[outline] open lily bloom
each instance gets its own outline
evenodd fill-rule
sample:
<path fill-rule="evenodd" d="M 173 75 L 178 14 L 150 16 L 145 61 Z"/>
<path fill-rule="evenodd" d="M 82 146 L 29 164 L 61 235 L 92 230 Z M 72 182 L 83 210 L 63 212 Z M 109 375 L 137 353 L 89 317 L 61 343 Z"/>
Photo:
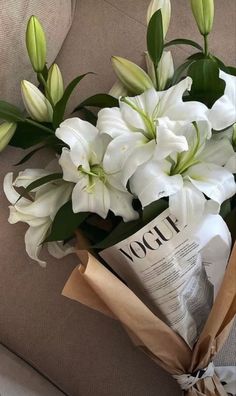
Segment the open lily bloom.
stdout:
<path fill-rule="evenodd" d="M 148 161 L 153 157 L 160 160 L 165 158 L 172 153 L 185 151 L 189 148 L 186 138 L 178 132 L 180 123 L 196 121 L 206 119 L 207 107 L 201 103 L 197 102 L 183 102 L 182 98 L 185 91 L 190 89 L 192 82 L 190 78 L 186 78 L 175 86 L 165 91 L 157 92 L 153 87 L 137 97 L 126 97 L 120 99 L 120 108 L 115 108 L 103 109 L 99 112 L 97 126 L 101 133 L 105 133 L 109 135 L 113 138 L 104 157 L 104 164 L 109 172 L 118 172 L 122 169 L 122 179 L 124 186 L 137 168 Z M 169 124 L 169 120 L 174 121 Z"/>
<path fill-rule="evenodd" d="M 72 205 L 74 213 L 83 212 L 87 212 L 96 213 L 105 219 L 110 209 L 115 215 L 123 217 L 124 221 L 130 221 L 137 218 L 138 214 L 133 210 L 132 203 L 133 197 L 122 185 L 119 179 L 119 175 L 108 172 L 104 166 L 103 161 L 104 154 L 110 139 L 108 136 L 103 136 L 99 135 L 97 128 L 91 124 L 78 118 L 73 118 L 65 120 L 56 131 L 57 137 L 64 141 L 70 148 L 63 148 L 59 162 L 62 168 L 64 180 L 75 183 L 72 195 Z"/>
<path fill-rule="evenodd" d="M 215 102 L 213 106 L 209 111 L 209 119 L 211 123 L 214 130 L 222 130 L 232 125 L 236 122 L 236 76 L 231 75 L 224 72 L 220 71 L 219 77 L 224 80 L 226 84 L 224 94 Z"/>
<path fill-rule="evenodd" d="M 25 240 L 26 250 L 31 259 L 38 261 L 42 265 L 46 264 L 45 262 L 39 259 L 39 254 L 42 248 L 42 243 L 44 240 L 55 216 L 60 207 L 69 200 L 71 194 L 72 188 L 71 184 L 63 181 L 62 180 L 48 183 L 37 188 L 30 193 L 29 198 L 21 197 L 14 187 L 26 187 L 35 180 L 51 173 L 51 172 L 41 169 L 27 169 L 19 174 L 13 183 L 13 173 L 9 173 L 5 176 L 4 183 L 4 191 L 8 200 L 11 203 L 9 221 L 12 224 L 19 222 L 23 222 L 29 225 L 29 227 L 25 235 Z M 67 248 L 56 242 L 51 242 L 47 244 L 51 254 L 57 257 L 61 257 L 72 252 L 72 248 Z"/>
<path fill-rule="evenodd" d="M 235 153 L 236 145 L 236 123 L 231 127 L 226 129 L 226 130 L 216 133 L 214 136 L 215 141 L 221 141 L 227 139 L 229 140 L 231 144 L 234 148 L 234 152 L 229 153 L 229 155 L 226 163 L 225 164 L 225 168 L 229 170 L 231 172 L 235 174 L 236 174 L 236 151 Z"/>
<path fill-rule="evenodd" d="M 130 180 L 130 186 L 131 190 L 140 200 L 144 207 L 150 203 L 163 197 L 169 197 L 169 203 L 170 211 L 180 220 L 186 223 L 194 221 L 197 213 L 199 218 L 206 210 L 214 212 L 218 210 L 222 202 L 231 197 L 236 193 L 236 185 L 232 173 L 224 166 L 228 160 L 234 153 L 233 148 L 228 138 L 220 139 L 209 138 L 211 135 L 208 122 L 205 121 L 182 126 L 182 133 L 185 135 L 189 145 L 189 151 L 173 155 L 164 161 L 153 160 L 139 167 L 133 176 Z M 207 197 L 212 201 L 207 201 Z"/>

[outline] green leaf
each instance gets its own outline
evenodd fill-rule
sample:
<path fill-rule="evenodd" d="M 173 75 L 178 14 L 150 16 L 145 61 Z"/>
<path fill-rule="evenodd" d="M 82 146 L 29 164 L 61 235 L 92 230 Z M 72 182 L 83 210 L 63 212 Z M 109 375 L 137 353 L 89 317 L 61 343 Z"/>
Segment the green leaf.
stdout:
<path fill-rule="evenodd" d="M 82 114 L 84 116 L 85 120 L 89 122 L 95 126 L 96 126 L 97 122 L 97 117 L 93 112 L 88 109 L 84 107 L 85 108 L 83 108 L 79 110 Z"/>
<path fill-rule="evenodd" d="M 25 119 L 25 117 L 20 109 L 15 106 L 4 101 L 0 101 L 0 119 L 11 122 L 15 122 L 24 121 Z"/>
<path fill-rule="evenodd" d="M 42 142 L 52 134 L 36 126 L 31 125 L 26 122 L 19 122 L 18 121 L 16 130 L 14 135 L 9 144 L 15 147 L 19 147 L 23 149 L 26 149 Z"/>
<path fill-rule="evenodd" d="M 162 199 L 155 201 L 150 204 L 144 208 L 142 216 L 144 224 L 145 225 L 149 223 L 151 221 L 156 217 L 162 213 L 162 212 L 168 208 L 168 204 L 166 200 Z"/>
<path fill-rule="evenodd" d="M 227 68 L 225 64 L 218 58 L 216 56 L 210 55 L 210 57 L 209 55 L 210 59 L 214 60 L 218 65 L 221 70 L 226 71 Z"/>
<path fill-rule="evenodd" d="M 220 213 L 221 217 L 224 219 L 228 216 L 229 216 L 230 213 L 232 209 L 231 207 L 231 203 L 230 199 L 228 199 L 221 204 Z"/>
<path fill-rule="evenodd" d="M 164 46 L 165 48 L 170 46 L 177 45 L 189 45 L 194 47 L 200 50 L 201 51 L 203 51 L 203 48 L 198 43 L 194 41 L 189 39 L 179 38 L 170 41 L 164 44 Z"/>
<path fill-rule="evenodd" d="M 201 52 L 196 52 L 198 53 L 195 53 L 191 55 L 186 59 L 191 60 L 205 59 L 205 54 Z"/>
<path fill-rule="evenodd" d="M 108 247 L 112 246 L 134 234 L 135 233 L 151 221 L 161 213 L 168 207 L 167 201 L 161 199 L 156 201 L 144 208 L 142 213 L 142 217 L 137 220 L 130 222 L 126 223 L 122 221 L 119 224 L 105 239 L 94 246 L 93 247 L 97 249 L 104 249 Z"/>
<path fill-rule="evenodd" d="M 189 97 L 190 100 L 196 100 L 202 102 L 210 108 L 212 107 L 216 100 L 220 98 L 224 94 L 225 86 L 225 81 L 219 78 L 219 67 L 215 61 L 211 59 L 206 58 L 198 60 L 191 64 L 188 70 L 188 75 L 192 78 L 193 82 Z"/>
<path fill-rule="evenodd" d="M 175 71 L 171 81 L 171 86 L 174 85 L 180 81 L 181 77 L 184 72 L 190 65 L 193 61 L 192 59 L 188 59 L 188 60 L 179 66 Z"/>
<path fill-rule="evenodd" d="M 148 52 L 155 66 L 157 66 L 161 58 L 163 51 L 164 45 L 163 30 L 163 26 L 161 10 L 160 9 L 154 13 L 151 18 L 148 25 L 147 32 L 147 46 Z"/>
<path fill-rule="evenodd" d="M 31 151 L 21 159 L 18 163 L 14 164 L 14 166 L 17 166 L 22 164 L 29 160 L 34 154 L 46 147 L 48 146 L 45 145 L 40 147 L 39 147 Z"/>
<path fill-rule="evenodd" d="M 45 176 L 42 177 L 34 181 L 28 185 L 25 189 L 26 192 L 29 192 L 40 186 L 52 181 L 60 179 L 62 179 L 63 174 L 61 173 L 55 173 Z"/>
<path fill-rule="evenodd" d="M 56 105 L 54 109 L 53 118 L 53 124 L 56 129 L 62 121 L 63 119 L 67 103 L 72 93 L 75 88 L 80 82 L 83 78 L 89 74 L 93 74 L 91 73 L 88 73 L 81 75 L 74 79 L 66 88 L 62 98 L 61 99 Z"/>
<path fill-rule="evenodd" d="M 75 231 L 89 215 L 88 213 L 74 213 L 72 209 L 72 203 L 73 202 L 69 201 L 60 208 L 55 217 L 51 227 L 50 233 L 47 237 L 44 242 L 58 241 L 65 240 L 69 238 L 73 235 Z"/>
<path fill-rule="evenodd" d="M 112 96 L 108 94 L 97 94 L 95 95 L 90 97 L 85 100 L 77 106 L 74 110 L 75 111 L 77 111 L 83 108 L 84 107 L 90 107 L 90 106 L 102 108 L 107 107 L 111 108 L 112 107 L 118 107 L 119 105 L 119 103 L 117 99 Z"/>
<path fill-rule="evenodd" d="M 236 76 L 236 67 L 231 66 L 227 66 L 227 72 L 232 75 Z"/>

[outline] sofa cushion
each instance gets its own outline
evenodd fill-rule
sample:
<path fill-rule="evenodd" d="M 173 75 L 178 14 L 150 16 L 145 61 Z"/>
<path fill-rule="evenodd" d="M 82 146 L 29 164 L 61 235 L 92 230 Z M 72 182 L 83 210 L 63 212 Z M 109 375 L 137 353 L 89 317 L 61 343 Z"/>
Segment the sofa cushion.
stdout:
<path fill-rule="evenodd" d="M 28 19 L 32 15 L 38 16 L 44 27 L 47 38 L 48 61 L 49 65 L 53 62 L 59 51 L 71 25 L 74 10 L 75 0 L 23 0 L 19 1 L 3 0 L 1 3 L 1 15 L 0 46 L 1 60 L 0 77 L 1 87 L 0 91 L 2 100 L 8 101 L 17 105 L 22 105 L 20 91 L 20 80 L 25 79 L 35 83 L 36 78 L 28 57 L 25 42 L 25 32 Z"/>
<path fill-rule="evenodd" d="M 25 362 L 14 354 L 5 348 L 0 344 L 0 395 L 3 396 L 48 396 L 63 396 L 63 393 L 43 377 L 36 371 Z"/>

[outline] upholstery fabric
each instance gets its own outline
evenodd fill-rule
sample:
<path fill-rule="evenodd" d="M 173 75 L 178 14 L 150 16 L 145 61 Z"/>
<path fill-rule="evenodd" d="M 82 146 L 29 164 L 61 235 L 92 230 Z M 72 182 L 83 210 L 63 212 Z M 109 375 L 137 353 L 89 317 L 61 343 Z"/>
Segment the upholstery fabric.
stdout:
<path fill-rule="evenodd" d="M 1 84 L 0 89 L 1 98 L 17 105 L 21 105 L 20 82 L 23 78 L 34 83 L 36 82 L 35 74 L 28 58 L 25 43 L 25 33 L 27 21 L 32 14 L 38 16 L 44 27 L 47 36 L 48 62 L 50 65 L 58 53 L 70 27 L 72 20 L 75 2 L 71 0 L 1 0 L 0 17 L 1 24 L 0 29 L 0 51 L 1 57 L 0 80 Z"/>
<path fill-rule="evenodd" d="M 117 322 L 61 296 L 61 290 L 77 262 L 75 257 L 71 256 L 59 261 L 46 255 L 48 264 L 45 270 L 29 260 L 25 252 L 23 237 L 25 225 L 19 224 L 13 226 L 7 223 L 8 213 L 7 202 L 1 190 L 0 203 L 0 341 L 11 348 L 54 382 L 67 394 L 71 396 L 162 396 L 179 396 L 181 392 L 174 380 L 131 344 L 125 332 Z M 110 64 L 110 56 L 121 55 L 142 65 L 145 46 L 145 14 L 149 0 L 78 0 L 73 23 L 57 59 L 67 82 L 79 74 L 93 70 L 97 75 L 85 77 L 73 96 L 69 106 L 69 111 L 87 96 L 100 92 L 108 91 L 115 80 Z M 215 53 L 224 56 L 228 64 L 235 63 L 236 54 L 235 41 L 235 20 L 236 4 L 235 0 L 215 0 L 216 8 L 216 29 L 211 38 L 211 45 Z M 188 33 L 189 38 L 200 39 L 192 18 L 188 0 L 172 0 L 173 19 L 167 39 L 180 37 Z M 0 185 L 4 175 L 22 156 L 22 151 L 9 148 L 0 156 Z M 235 339 L 229 343 L 225 358 L 220 364 L 234 364 L 236 359 L 232 347 L 235 343 Z M 46 165 L 48 159 L 46 155 L 36 156 L 28 163 L 28 167 Z M 192 49 L 182 46 L 175 52 L 177 64 L 190 53 Z M 23 3 L 18 0 L 14 3 L 19 7 Z M 13 89 L 9 82 L 7 90 Z M 45 2 L 40 0 L 37 4 L 41 5 Z M 56 40 L 54 48 L 59 44 Z M 15 87 L 12 92 L 17 92 Z"/>
<path fill-rule="evenodd" d="M 63 396 L 63 394 L 49 382 L 38 373 L 31 367 L 24 362 L 14 354 L 9 351 L 0 344 L 0 396 L 40 396 L 44 395 L 51 396 Z"/>

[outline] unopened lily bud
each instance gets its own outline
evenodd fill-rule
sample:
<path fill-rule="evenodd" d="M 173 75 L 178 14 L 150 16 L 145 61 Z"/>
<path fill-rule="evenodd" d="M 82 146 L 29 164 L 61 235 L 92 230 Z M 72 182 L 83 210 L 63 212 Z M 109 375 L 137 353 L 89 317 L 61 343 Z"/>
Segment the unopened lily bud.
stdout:
<path fill-rule="evenodd" d="M 42 72 L 45 66 L 46 60 L 46 40 L 44 31 L 42 26 L 37 17 L 31 16 L 28 22 L 26 33 L 26 44 L 29 57 L 34 70 L 38 73 Z"/>
<path fill-rule="evenodd" d="M 15 123 L 7 122 L 3 122 L 0 126 L 0 151 L 1 151 L 6 147 L 13 136 L 15 132 L 17 124 Z"/>
<path fill-rule="evenodd" d="M 168 30 L 171 16 L 171 4 L 170 0 L 151 0 L 147 12 L 147 24 L 148 24 L 153 14 L 160 9 L 161 9 L 162 18 L 163 26 L 163 37 L 165 38 L 166 35 Z"/>
<path fill-rule="evenodd" d="M 53 115 L 53 110 L 51 105 L 47 98 L 42 94 L 38 88 L 31 83 L 25 80 L 21 81 L 21 91 L 24 104 L 28 113 L 32 119 L 41 122 L 51 122 Z"/>
<path fill-rule="evenodd" d="M 134 63 L 128 60 L 121 57 L 112 57 L 112 62 L 113 68 L 117 76 L 120 81 L 128 91 L 132 94 L 140 94 L 150 88 L 154 86 L 150 78 L 144 70 Z"/>
<path fill-rule="evenodd" d="M 50 68 L 49 70 L 47 82 L 47 86 L 49 93 L 54 105 L 62 98 L 64 91 L 64 87 L 62 75 L 60 70 L 57 64 L 53 64 Z"/>
<path fill-rule="evenodd" d="M 159 90 L 163 90 L 165 89 L 167 84 L 172 78 L 174 74 L 174 65 L 172 56 L 170 51 L 164 51 L 161 58 L 157 68 L 157 73 L 156 72 L 155 74 L 155 67 L 147 51 L 145 54 L 146 62 L 148 74 L 152 80 L 155 87 Z M 158 80 L 158 84 L 156 80 L 156 75 L 157 74 Z"/>
<path fill-rule="evenodd" d="M 156 80 L 155 72 L 155 68 L 153 63 L 148 52 L 146 50 L 145 53 L 145 57 L 147 69 L 148 74 L 152 81 L 154 86 L 157 87 Z"/>
<path fill-rule="evenodd" d="M 112 87 L 109 92 L 109 96 L 110 95 L 118 99 L 118 98 L 126 96 L 128 96 L 128 91 L 124 86 L 119 80 L 117 80 Z"/>
<path fill-rule="evenodd" d="M 163 90 L 165 89 L 167 84 L 172 78 L 174 74 L 174 65 L 172 56 L 170 51 L 164 51 L 161 58 L 157 68 L 158 82 L 158 86 L 159 90 Z"/>
<path fill-rule="evenodd" d="M 211 32 L 213 24 L 214 16 L 214 0 L 191 0 L 191 3 L 192 11 L 200 32 L 204 36 L 209 34 Z"/>

